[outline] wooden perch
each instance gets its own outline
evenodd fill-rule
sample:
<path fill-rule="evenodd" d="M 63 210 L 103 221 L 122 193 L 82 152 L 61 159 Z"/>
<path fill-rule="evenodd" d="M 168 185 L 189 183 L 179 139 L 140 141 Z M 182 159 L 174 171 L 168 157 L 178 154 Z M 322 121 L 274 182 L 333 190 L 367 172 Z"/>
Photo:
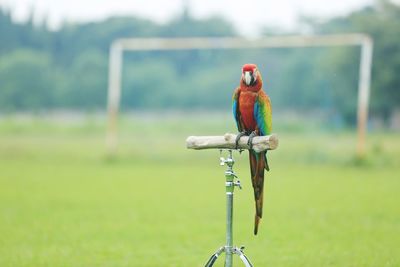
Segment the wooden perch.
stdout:
<path fill-rule="evenodd" d="M 186 141 L 187 148 L 190 149 L 235 149 L 236 134 L 227 133 L 223 136 L 189 136 Z M 267 150 L 275 150 L 278 146 L 278 137 L 274 134 L 266 136 L 257 136 L 253 138 L 253 150 L 257 152 L 261 152 Z M 239 139 L 238 149 L 250 149 L 247 143 L 249 138 L 248 136 L 244 136 Z"/>

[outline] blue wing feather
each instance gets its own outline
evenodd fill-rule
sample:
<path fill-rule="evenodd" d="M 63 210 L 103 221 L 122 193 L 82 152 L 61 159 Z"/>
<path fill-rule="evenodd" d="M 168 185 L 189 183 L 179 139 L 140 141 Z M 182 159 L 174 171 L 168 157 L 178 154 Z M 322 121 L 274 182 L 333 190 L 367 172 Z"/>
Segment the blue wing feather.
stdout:
<path fill-rule="evenodd" d="M 238 105 L 240 91 L 238 87 L 233 94 L 232 103 L 232 108 L 233 114 L 236 124 L 238 131 L 240 132 L 243 130 L 242 127 L 240 120 L 240 114 L 238 106 L 239 104 Z"/>
<path fill-rule="evenodd" d="M 237 99 L 234 99 L 233 102 L 232 108 L 233 114 L 236 124 L 236 125 L 239 130 L 239 124 L 237 116 L 237 101 L 238 103 Z"/>

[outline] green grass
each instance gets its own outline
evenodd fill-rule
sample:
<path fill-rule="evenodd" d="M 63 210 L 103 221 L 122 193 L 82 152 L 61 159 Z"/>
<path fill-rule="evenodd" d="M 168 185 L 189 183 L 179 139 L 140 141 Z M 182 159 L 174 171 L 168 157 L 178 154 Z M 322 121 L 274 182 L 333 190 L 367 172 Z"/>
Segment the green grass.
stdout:
<path fill-rule="evenodd" d="M 211 253 L 224 243 L 225 223 L 224 168 L 218 165 L 219 151 L 190 151 L 185 148 L 186 135 L 222 134 L 227 130 L 234 131 L 230 117 L 211 118 L 205 117 L 171 118 L 123 121 L 119 155 L 114 158 L 106 157 L 104 145 L 104 129 L 95 119 L 68 125 L 41 120 L 18 122 L 11 120 L 0 122 L 0 267 L 123 266 L 203 266 Z M 237 162 L 235 167 L 244 187 L 242 191 L 236 191 L 234 217 L 234 240 L 237 245 L 246 244 L 245 251 L 255 266 L 400 266 L 400 139 L 395 133 L 377 133 L 369 136 L 368 157 L 361 162 L 354 159 L 354 137 L 351 133 L 317 134 L 307 132 L 281 133 L 278 126 L 274 129 L 280 135 L 280 148 L 269 153 L 271 172 L 267 174 L 264 213 L 258 237 L 252 235 L 254 208 L 246 153 L 235 155 Z M 216 266 L 224 266 L 221 258 Z"/>

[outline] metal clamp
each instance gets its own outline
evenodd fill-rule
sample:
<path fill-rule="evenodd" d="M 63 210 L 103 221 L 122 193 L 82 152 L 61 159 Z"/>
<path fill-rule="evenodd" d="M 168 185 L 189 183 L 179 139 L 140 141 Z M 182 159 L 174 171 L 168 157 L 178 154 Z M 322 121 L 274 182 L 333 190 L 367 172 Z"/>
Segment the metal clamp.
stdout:
<path fill-rule="evenodd" d="M 220 159 L 220 165 L 222 166 L 226 164 L 229 168 L 230 170 L 233 166 L 235 161 L 234 160 L 232 156 L 232 150 L 229 149 L 228 152 L 228 156 L 229 157 L 225 158 L 221 156 Z M 222 148 L 220 151 L 220 155 L 222 155 L 222 150 L 223 152 Z"/>
<path fill-rule="evenodd" d="M 236 186 L 240 188 L 238 189 L 242 189 L 242 188 L 240 180 L 236 180 L 238 181 L 233 182 L 234 186 Z"/>
<path fill-rule="evenodd" d="M 228 158 L 220 157 L 220 165 L 223 166 L 226 164 L 227 166 L 232 167 L 234 163 L 234 159 L 232 158 Z"/>

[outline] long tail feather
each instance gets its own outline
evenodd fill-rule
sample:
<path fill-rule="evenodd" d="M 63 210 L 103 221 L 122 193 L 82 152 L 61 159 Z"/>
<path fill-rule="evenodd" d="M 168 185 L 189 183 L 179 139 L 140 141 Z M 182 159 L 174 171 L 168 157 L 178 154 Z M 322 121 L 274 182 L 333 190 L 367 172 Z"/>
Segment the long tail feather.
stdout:
<path fill-rule="evenodd" d="M 270 169 L 267 158 L 267 152 L 269 151 L 265 151 L 265 169 L 268 171 L 270 171 Z"/>
<path fill-rule="evenodd" d="M 259 222 L 262 217 L 263 199 L 264 172 L 265 166 L 265 153 L 256 153 L 250 149 L 249 151 L 250 166 L 252 183 L 254 191 L 255 202 L 256 212 L 255 219 L 254 234 L 257 235 Z"/>

